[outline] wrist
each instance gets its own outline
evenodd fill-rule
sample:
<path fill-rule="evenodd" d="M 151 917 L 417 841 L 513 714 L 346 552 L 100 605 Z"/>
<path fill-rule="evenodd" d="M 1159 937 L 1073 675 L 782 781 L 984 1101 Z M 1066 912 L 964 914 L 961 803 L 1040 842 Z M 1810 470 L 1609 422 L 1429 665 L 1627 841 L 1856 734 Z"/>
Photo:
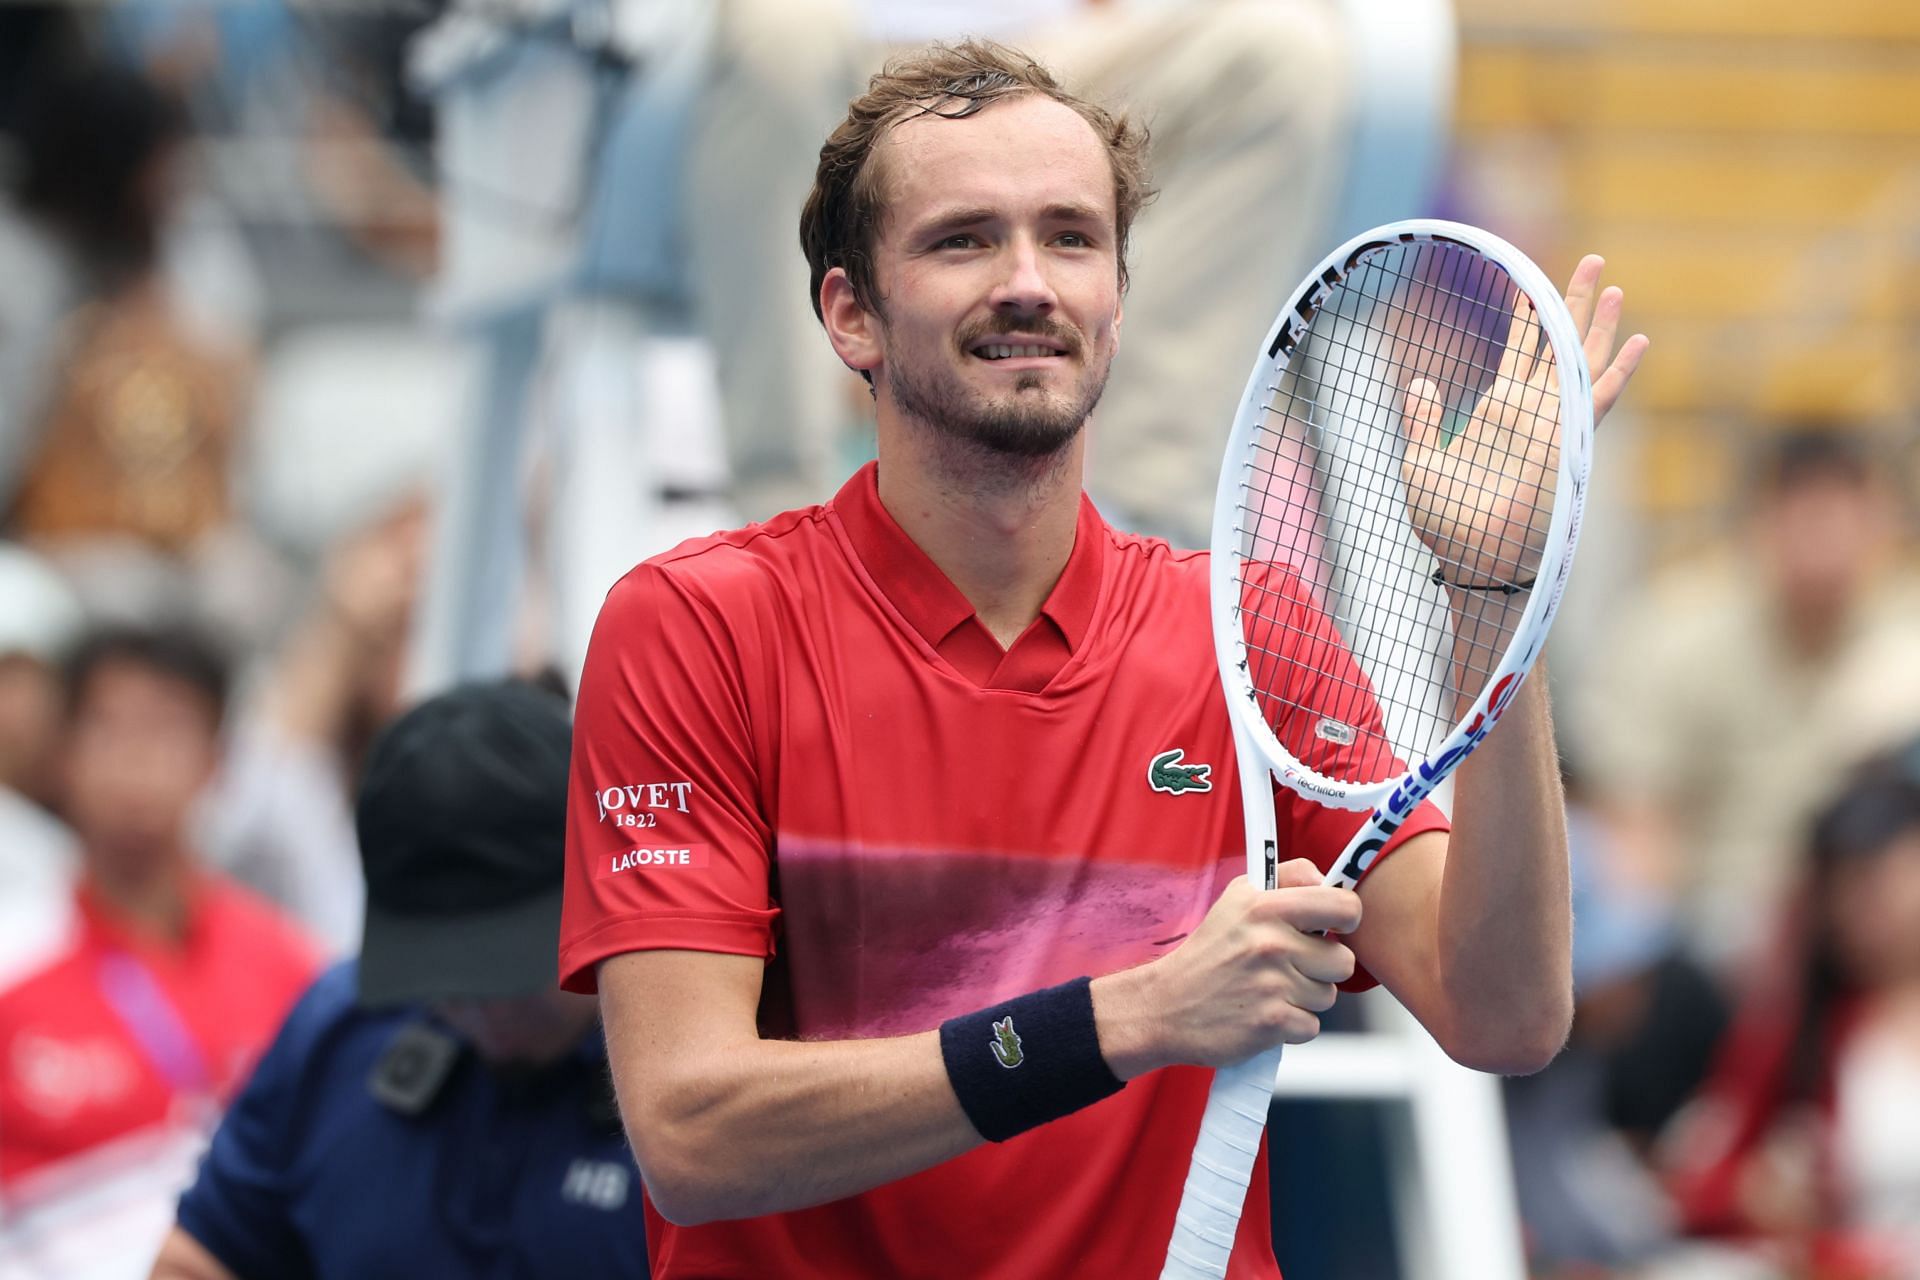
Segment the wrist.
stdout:
<path fill-rule="evenodd" d="M 1172 1063 L 1164 1052 L 1154 994 L 1160 980 L 1152 962 L 1093 980 L 1090 990 L 1101 1053 L 1115 1076 L 1124 1082 Z"/>
<path fill-rule="evenodd" d="M 1088 978 L 1083 977 L 947 1020 L 939 1027 L 940 1046 L 950 1085 L 969 1121 L 984 1139 L 999 1142 L 1094 1104 L 1125 1087 L 1101 1054 Z"/>

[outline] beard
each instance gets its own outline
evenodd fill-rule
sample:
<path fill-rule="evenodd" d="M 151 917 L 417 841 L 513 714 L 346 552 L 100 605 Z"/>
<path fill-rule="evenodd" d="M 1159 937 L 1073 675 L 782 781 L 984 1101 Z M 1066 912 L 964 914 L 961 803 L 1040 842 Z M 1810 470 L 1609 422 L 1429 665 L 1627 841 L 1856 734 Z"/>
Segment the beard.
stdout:
<path fill-rule="evenodd" d="M 1104 391 L 1111 362 L 1085 367 L 1077 383 L 1058 392 L 1048 390 L 1048 377 L 1038 371 L 1022 372 L 1006 395 L 990 398 L 964 385 L 953 368 L 932 362 L 919 363 L 887 361 L 895 401 L 905 415 L 920 422 L 945 439 L 990 456 L 1032 461 L 1055 456 L 1077 437 Z M 1067 349 L 1061 359 L 1070 360 L 1086 347 L 1079 333 L 1056 323 L 1010 318 L 972 328 L 957 339 L 962 359 L 974 359 L 969 349 L 983 338 L 1002 333 L 1038 333 L 1061 342 Z"/>

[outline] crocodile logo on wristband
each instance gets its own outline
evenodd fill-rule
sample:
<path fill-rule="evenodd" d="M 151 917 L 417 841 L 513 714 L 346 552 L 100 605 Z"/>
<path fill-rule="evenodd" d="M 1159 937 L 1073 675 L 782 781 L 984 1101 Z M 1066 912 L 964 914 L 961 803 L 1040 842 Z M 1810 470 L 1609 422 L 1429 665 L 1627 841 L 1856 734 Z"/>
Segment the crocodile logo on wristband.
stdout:
<path fill-rule="evenodd" d="M 995 1058 L 1002 1067 L 1010 1069 L 1018 1067 L 1024 1060 L 1021 1039 L 1012 1027 L 1012 1015 L 1003 1019 L 992 1022 L 991 1026 L 995 1037 L 990 1043 Z"/>

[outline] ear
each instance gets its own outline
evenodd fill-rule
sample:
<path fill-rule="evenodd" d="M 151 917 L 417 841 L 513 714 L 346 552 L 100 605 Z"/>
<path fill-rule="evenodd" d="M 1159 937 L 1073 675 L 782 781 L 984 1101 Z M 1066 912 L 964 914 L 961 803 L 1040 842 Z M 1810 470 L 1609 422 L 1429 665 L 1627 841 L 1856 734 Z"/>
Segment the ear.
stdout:
<path fill-rule="evenodd" d="M 1115 310 L 1112 324 L 1113 346 L 1114 352 L 1118 353 L 1124 312 L 1124 294 L 1116 302 Z"/>
<path fill-rule="evenodd" d="M 833 267 L 823 278 L 820 293 L 822 320 L 830 342 L 839 358 L 853 371 L 871 373 L 881 365 L 883 350 L 879 317 L 862 306 L 856 295 L 852 282 L 843 268 Z"/>

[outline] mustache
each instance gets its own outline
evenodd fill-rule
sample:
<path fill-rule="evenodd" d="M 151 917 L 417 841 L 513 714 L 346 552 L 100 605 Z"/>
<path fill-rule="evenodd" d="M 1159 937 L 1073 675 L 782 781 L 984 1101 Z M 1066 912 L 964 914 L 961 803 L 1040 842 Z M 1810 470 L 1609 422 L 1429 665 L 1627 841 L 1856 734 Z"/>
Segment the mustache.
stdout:
<path fill-rule="evenodd" d="M 963 353 L 986 337 L 1019 334 L 1041 337 L 1060 344 L 1068 356 L 1080 356 L 1084 344 L 1082 336 L 1076 328 L 1046 316 L 1002 314 L 973 323 L 961 331 L 957 341 Z"/>

